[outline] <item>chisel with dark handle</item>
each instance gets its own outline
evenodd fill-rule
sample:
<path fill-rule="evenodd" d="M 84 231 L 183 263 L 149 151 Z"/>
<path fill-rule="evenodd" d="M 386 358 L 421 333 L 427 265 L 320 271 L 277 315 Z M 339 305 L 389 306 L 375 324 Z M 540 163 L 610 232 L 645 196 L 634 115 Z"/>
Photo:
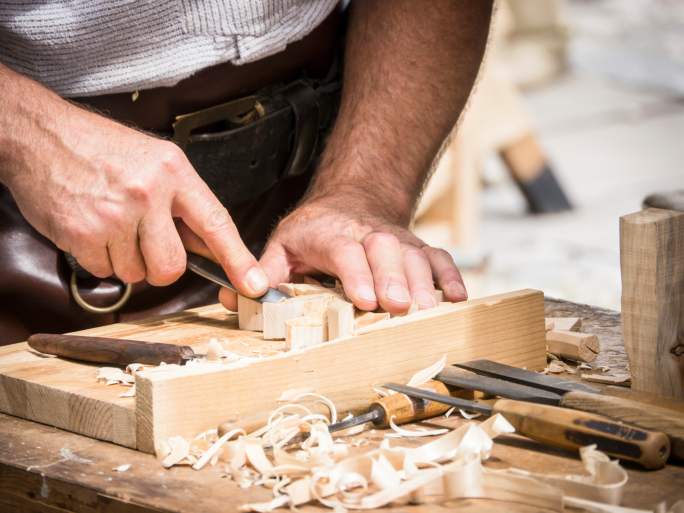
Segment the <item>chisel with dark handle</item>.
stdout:
<path fill-rule="evenodd" d="M 493 406 L 434 393 L 417 388 L 389 383 L 382 386 L 399 392 L 428 400 L 437 401 L 468 411 L 490 415 L 500 414 L 513 425 L 517 433 L 532 439 L 567 450 L 576 451 L 587 445 L 596 444 L 598 449 L 613 457 L 636 462 L 648 469 L 658 469 L 664 466 L 670 453 L 670 441 L 665 434 L 622 424 L 604 416 L 552 406 L 502 399 L 495 401 Z"/>
<path fill-rule="evenodd" d="M 139 363 L 149 365 L 158 365 L 163 362 L 169 364 L 183 364 L 183 356 L 195 354 L 190 346 L 179 346 L 162 343 L 154 343 L 122 339 L 73 335 L 41 334 L 33 334 L 27 341 L 30 347 L 39 352 L 82 361 L 119 365 L 128 365 L 132 363 Z"/>

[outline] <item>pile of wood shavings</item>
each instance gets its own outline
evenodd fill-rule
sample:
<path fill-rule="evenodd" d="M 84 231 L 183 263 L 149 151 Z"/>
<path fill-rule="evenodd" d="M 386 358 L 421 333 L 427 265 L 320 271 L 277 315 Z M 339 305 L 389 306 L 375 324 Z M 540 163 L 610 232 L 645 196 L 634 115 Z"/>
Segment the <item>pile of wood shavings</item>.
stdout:
<path fill-rule="evenodd" d="M 387 438 L 378 447 L 358 456 L 349 456 L 348 446 L 362 447 L 369 443 L 363 438 L 350 444 L 333 439 L 327 425 L 338 420 L 334 405 L 325 397 L 306 391 L 296 396 L 284 394 L 291 402 L 275 409 L 264 427 L 250 434 L 236 429 L 217 439 L 217 430 L 210 430 L 189 441 L 179 437 L 172 438 L 157 451 L 165 467 L 190 464 L 195 471 L 223 461 L 226 473 L 241 487 L 262 486 L 273 490 L 273 499 L 268 502 L 242 505 L 240 511 L 265 513 L 281 507 L 295 507 L 314 500 L 340 513 L 349 509 L 374 509 L 390 504 L 437 502 L 466 498 L 483 498 L 523 503 L 560 512 L 564 503 L 601 512 L 637 512 L 618 507 L 628 476 L 622 467 L 592 446 L 583 449 L 580 454 L 588 475 L 581 476 L 546 476 L 517 471 L 496 471 L 483 466 L 491 453 L 495 436 L 515 431 L 507 420 L 498 414 L 479 424 L 468 423 L 420 447 L 391 447 Z M 326 403 L 331 412 L 329 417 L 314 413 L 296 401 L 312 396 Z M 444 359 L 415 376 L 410 382 L 416 387 L 431 379 L 444 367 Z M 289 441 L 304 432 L 310 435 L 304 442 L 288 445 Z M 395 432 L 409 431 L 394 427 Z"/>

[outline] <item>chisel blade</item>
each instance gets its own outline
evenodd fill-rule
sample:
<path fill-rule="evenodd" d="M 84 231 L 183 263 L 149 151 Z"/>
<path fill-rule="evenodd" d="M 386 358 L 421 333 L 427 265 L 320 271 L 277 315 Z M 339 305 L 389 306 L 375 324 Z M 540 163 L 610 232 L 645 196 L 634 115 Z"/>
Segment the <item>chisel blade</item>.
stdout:
<path fill-rule="evenodd" d="M 461 368 L 474 373 L 486 376 L 551 392 L 562 396 L 568 392 L 585 392 L 598 394 L 599 391 L 586 385 L 563 379 L 541 374 L 483 359 L 454 364 L 454 366 Z"/>
<path fill-rule="evenodd" d="M 492 407 L 487 405 L 468 400 L 436 393 L 426 389 L 407 386 L 394 383 L 384 383 L 381 387 L 400 392 L 409 396 L 437 402 L 475 413 L 487 415 L 491 415 L 492 411 Z"/>
<path fill-rule="evenodd" d="M 446 367 L 433 378 L 446 384 L 495 395 L 503 398 L 535 403 L 539 404 L 558 405 L 562 397 L 561 395 L 540 389 L 469 372 L 451 367 Z"/>
<path fill-rule="evenodd" d="M 221 265 L 199 255 L 193 253 L 187 252 L 187 262 L 186 267 L 190 270 L 203 277 L 220 285 L 228 288 L 242 295 L 229 280 Z M 270 287 L 266 293 L 260 297 L 249 299 L 262 303 L 277 303 L 284 299 L 289 299 L 290 296 Z"/>

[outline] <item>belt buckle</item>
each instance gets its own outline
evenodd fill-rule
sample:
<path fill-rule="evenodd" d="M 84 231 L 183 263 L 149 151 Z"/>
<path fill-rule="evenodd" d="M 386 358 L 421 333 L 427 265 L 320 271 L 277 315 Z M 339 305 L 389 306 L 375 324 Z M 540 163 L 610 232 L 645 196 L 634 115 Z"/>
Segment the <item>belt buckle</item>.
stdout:
<path fill-rule="evenodd" d="M 257 100 L 255 95 L 242 98 L 192 113 L 177 116 L 176 120 L 173 124 L 174 133 L 173 140 L 184 152 L 185 150 L 192 130 L 203 126 L 237 117 L 245 114 L 254 109 L 261 113 L 263 109 Z"/>

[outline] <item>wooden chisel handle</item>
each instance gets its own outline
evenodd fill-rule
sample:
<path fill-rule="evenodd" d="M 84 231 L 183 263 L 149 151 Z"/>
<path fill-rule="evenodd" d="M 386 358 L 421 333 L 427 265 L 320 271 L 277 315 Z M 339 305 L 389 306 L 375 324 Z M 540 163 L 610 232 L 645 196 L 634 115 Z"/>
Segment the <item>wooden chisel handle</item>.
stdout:
<path fill-rule="evenodd" d="M 580 392 L 569 392 L 563 396 L 559 406 L 595 413 L 647 429 L 664 433 L 669 437 L 672 444 L 672 455 L 684 462 L 684 414 L 670 409 L 616 397 Z"/>
<path fill-rule="evenodd" d="M 684 414 L 684 399 L 672 397 L 667 397 L 647 392 L 634 390 L 633 389 L 620 386 L 605 386 L 599 394 L 607 396 L 616 397 L 648 404 L 653 406 L 657 406 L 676 411 Z"/>
<path fill-rule="evenodd" d="M 29 346 L 33 349 L 40 352 L 83 361 L 121 365 L 128 365 L 132 363 L 138 363 L 150 365 L 158 365 L 162 362 L 169 364 L 181 364 L 183 355 L 194 353 L 191 347 L 160 343 L 151 343 L 131 340 L 71 335 L 43 334 L 33 334 L 27 341 Z"/>
<path fill-rule="evenodd" d="M 501 413 L 515 428 L 519 434 L 547 444 L 569 450 L 576 451 L 584 446 L 596 444 L 598 449 L 613 457 L 636 462 L 648 469 L 658 469 L 664 466 L 670 453 L 670 441 L 664 434 L 621 424 L 603 416 L 546 405 L 502 399 L 494 402 L 492 414 Z"/>

